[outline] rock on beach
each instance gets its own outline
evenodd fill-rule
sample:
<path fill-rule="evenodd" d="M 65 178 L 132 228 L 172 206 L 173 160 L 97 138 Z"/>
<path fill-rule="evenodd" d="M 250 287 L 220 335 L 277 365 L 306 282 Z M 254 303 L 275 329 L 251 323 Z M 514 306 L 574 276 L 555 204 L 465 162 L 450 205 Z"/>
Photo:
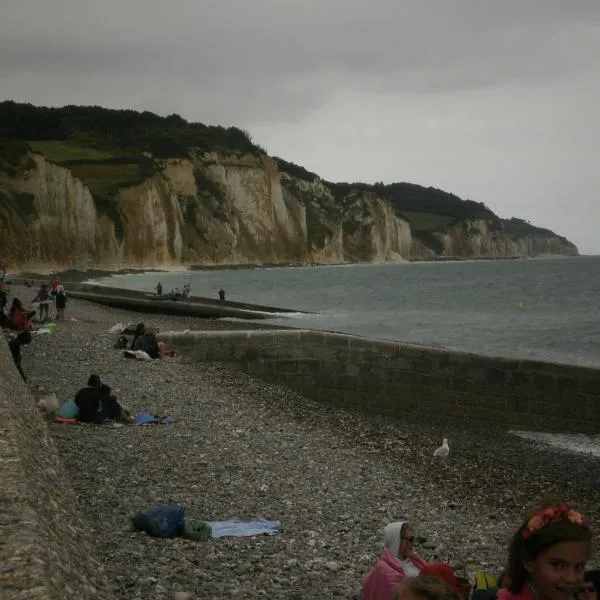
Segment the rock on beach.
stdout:
<path fill-rule="evenodd" d="M 382 529 L 388 521 L 409 519 L 418 537 L 416 550 L 426 559 L 447 561 L 471 575 L 480 568 L 496 573 L 504 564 L 509 537 L 526 510 L 548 496 L 574 503 L 597 524 L 600 510 L 597 503 L 600 462 L 595 458 L 538 446 L 493 427 L 481 432 L 457 421 L 441 426 L 352 412 L 309 400 L 289 390 L 215 364 L 189 362 L 184 355 L 174 362 L 127 360 L 113 346 L 116 338 L 107 331 L 116 322 L 141 321 L 158 326 L 162 331 L 261 327 L 265 325 L 130 313 L 71 299 L 66 314 L 78 320 L 59 323 L 56 332 L 36 337 L 24 351 L 23 365 L 34 398 L 54 392 L 63 401 L 70 399 L 95 371 L 129 409 L 167 416 L 174 421 L 168 426 L 121 427 L 47 424 L 93 537 L 98 558 L 105 565 L 116 599 L 228 598 L 326 599 L 359 598 L 361 581 L 382 551 Z M 137 511 L 162 503 L 182 503 L 189 517 L 211 520 L 263 518 L 282 521 L 281 534 L 271 537 L 223 538 L 202 543 L 178 539 L 156 539 L 131 530 L 130 517 Z M 431 456 L 443 437 L 448 437 L 453 451 L 443 464 Z M 16 287 L 15 291 L 27 302 L 35 291 Z"/>

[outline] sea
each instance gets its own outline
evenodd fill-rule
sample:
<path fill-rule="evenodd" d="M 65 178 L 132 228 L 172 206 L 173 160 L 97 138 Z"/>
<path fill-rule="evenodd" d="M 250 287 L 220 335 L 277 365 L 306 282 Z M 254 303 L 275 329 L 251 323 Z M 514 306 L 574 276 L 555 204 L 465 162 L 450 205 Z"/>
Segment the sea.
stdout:
<path fill-rule="evenodd" d="M 404 341 L 463 350 L 493 356 L 528 358 L 590 366 L 600 366 L 600 256 L 584 257 L 480 261 L 418 262 L 378 265 L 217 269 L 123 274 L 92 280 L 97 284 L 152 292 L 159 280 L 166 292 L 190 282 L 192 295 L 218 298 L 219 288 L 225 290 L 227 300 L 279 307 L 298 312 L 277 314 L 266 322 L 305 328 L 349 333 L 373 338 Z"/>
<path fill-rule="evenodd" d="M 92 280 L 96 284 L 152 292 L 159 281 L 166 292 L 190 282 L 192 295 L 218 298 L 219 288 L 225 290 L 227 300 L 281 307 L 295 312 L 276 314 L 265 322 L 304 328 L 343 332 L 372 338 L 404 341 L 463 350 L 490 356 L 526 358 L 595 367 L 600 367 L 600 256 L 581 257 L 482 261 L 410 262 L 397 264 L 218 269 L 123 274 Z M 527 437 L 537 443 L 561 448 L 567 452 L 585 453 L 600 458 L 600 436 L 515 432 L 518 436 Z"/>

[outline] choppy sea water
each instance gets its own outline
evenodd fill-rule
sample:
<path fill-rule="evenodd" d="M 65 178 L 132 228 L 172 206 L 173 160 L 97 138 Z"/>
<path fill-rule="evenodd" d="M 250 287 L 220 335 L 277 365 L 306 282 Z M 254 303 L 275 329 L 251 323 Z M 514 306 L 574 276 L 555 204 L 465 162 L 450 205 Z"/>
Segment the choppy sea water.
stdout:
<path fill-rule="evenodd" d="M 272 322 L 307 328 L 331 330 L 376 338 L 400 340 L 465 350 L 489 355 L 530 358 L 592 366 L 600 366 L 600 257 L 531 260 L 442 262 L 326 267 L 242 269 L 171 272 L 119 275 L 95 281 L 102 284 L 149 291 L 160 281 L 165 291 L 191 281 L 192 295 L 216 297 L 221 286 L 230 300 L 270 305 L 313 312 L 309 315 L 297 313 L 275 318 Z"/>

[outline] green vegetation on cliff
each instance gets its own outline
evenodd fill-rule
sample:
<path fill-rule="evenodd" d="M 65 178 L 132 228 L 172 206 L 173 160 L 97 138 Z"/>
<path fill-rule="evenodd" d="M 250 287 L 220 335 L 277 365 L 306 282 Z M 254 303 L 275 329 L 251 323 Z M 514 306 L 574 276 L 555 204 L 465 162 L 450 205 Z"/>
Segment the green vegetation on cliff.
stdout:
<path fill-rule="evenodd" d="M 0 102 L 0 138 L 5 138 L 41 142 L 62 142 L 66 145 L 59 152 L 63 151 L 65 147 L 84 148 L 88 153 L 93 150 L 118 156 L 147 152 L 159 158 L 188 156 L 191 147 L 202 151 L 209 151 L 240 155 L 249 154 L 259 155 L 264 151 L 253 143 L 247 133 L 236 127 L 207 126 L 200 123 L 189 123 L 178 115 L 162 117 L 147 111 L 141 113 L 131 110 L 112 110 L 94 106 L 69 106 L 58 108 L 41 107 L 9 101 Z M 50 144 L 47 149 L 55 153 L 56 147 Z M 68 158 L 92 158 L 88 156 L 71 156 Z"/>

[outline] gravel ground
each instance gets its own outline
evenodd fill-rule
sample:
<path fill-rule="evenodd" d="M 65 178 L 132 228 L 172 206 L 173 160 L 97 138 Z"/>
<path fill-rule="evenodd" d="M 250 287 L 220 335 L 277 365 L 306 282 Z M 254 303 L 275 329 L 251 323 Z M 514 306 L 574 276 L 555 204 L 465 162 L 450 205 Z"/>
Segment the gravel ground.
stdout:
<path fill-rule="evenodd" d="M 597 502 L 600 470 L 598 458 L 542 447 L 499 430 L 475 431 L 454 422 L 445 428 L 347 412 L 307 400 L 288 390 L 212 364 L 191 364 L 182 357 L 175 363 L 124 360 L 107 331 L 113 323 L 150 318 L 75 300 L 70 302 L 66 313 L 84 321 L 60 323 L 56 333 L 37 337 L 24 352 L 23 366 L 34 396 L 54 392 L 65 401 L 84 385 L 90 372 L 98 372 L 128 408 L 167 415 L 175 421 L 169 426 L 119 427 L 48 424 L 95 538 L 99 557 L 106 565 L 117 599 L 170 599 L 177 590 L 193 592 L 193 598 L 358 599 L 361 581 L 381 552 L 381 531 L 386 522 L 406 518 L 414 523 L 419 542 L 416 549 L 425 558 L 465 565 L 470 575 L 479 567 L 494 571 L 502 566 L 510 533 L 528 507 L 548 497 L 574 502 L 596 522 L 600 512 Z M 177 539 L 158 540 L 130 530 L 130 515 L 156 503 L 184 503 L 187 516 L 212 520 L 261 517 L 282 521 L 282 532 L 275 537 L 227 538 L 200 543 Z M 240 323 L 153 316 L 151 322 L 163 330 L 238 328 Z M 444 435 L 450 438 L 451 456 L 445 463 L 433 459 L 432 454 Z"/>

